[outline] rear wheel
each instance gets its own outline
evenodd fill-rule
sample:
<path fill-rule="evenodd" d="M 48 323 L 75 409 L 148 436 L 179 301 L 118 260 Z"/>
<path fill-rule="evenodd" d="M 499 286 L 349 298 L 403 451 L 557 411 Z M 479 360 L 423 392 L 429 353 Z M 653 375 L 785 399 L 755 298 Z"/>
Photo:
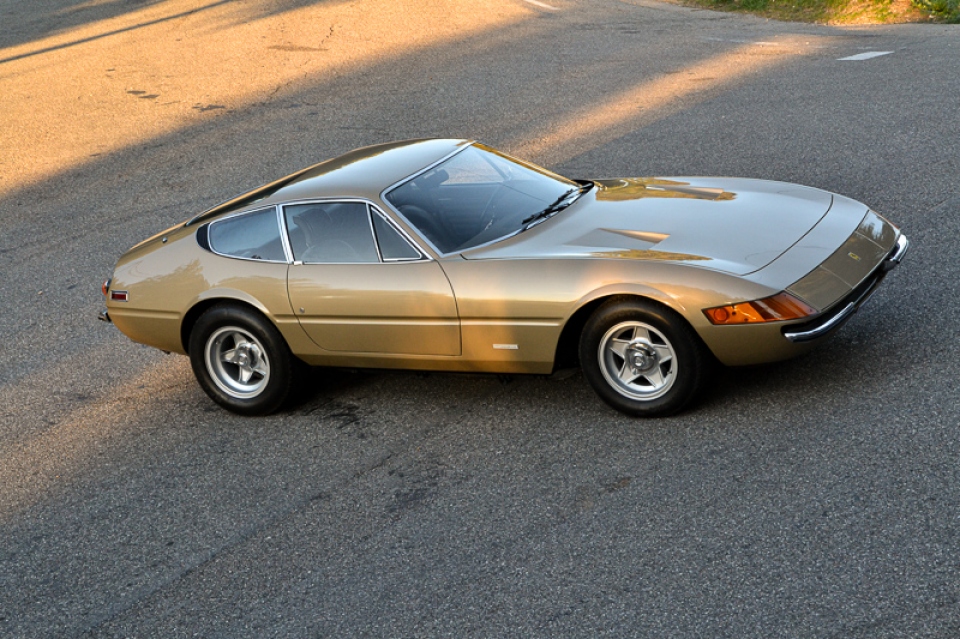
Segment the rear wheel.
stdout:
<path fill-rule="evenodd" d="M 615 299 L 603 304 L 588 320 L 581 335 L 580 354 L 584 375 L 601 398 L 616 409 L 633 416 L 665 416 L 679 411 L 697 394 L 705 378 L 709 355 L 699 339 L 683 318 L 665 307 L 642 300 Z"/>
<path fill-rule="evenodd" d="M 190 335 L 189 349 L 192 368 L 201 387 L 216 403 L 233 412 L 245 415 L 264 415 L 278 410 L 290 393 L 296 360 L 276 328 L 258 313 L 249 309 L 232 305 L 218 305 L 209 309 L 199 318 Z"/>

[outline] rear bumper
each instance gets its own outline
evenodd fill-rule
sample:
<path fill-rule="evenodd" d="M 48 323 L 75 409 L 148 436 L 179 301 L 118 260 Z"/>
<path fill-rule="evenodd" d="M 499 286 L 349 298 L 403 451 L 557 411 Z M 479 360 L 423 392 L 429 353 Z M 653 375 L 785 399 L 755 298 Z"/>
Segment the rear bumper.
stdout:
<path fill-rule="evenodd" d="M 791 325 L 783 329 L 783 336 L 792 343 L 799 343 L 812 341 L 823 337 L 838 329 L 855 314 L 858 309 L 872 294 L 888 272 L 900 264 L 909 247 L 909 241 L 902 233 L 898 238 L 894 247 L 888 255 L 873 272 L 855 289 L 830 311 L 809 322 Z"/>

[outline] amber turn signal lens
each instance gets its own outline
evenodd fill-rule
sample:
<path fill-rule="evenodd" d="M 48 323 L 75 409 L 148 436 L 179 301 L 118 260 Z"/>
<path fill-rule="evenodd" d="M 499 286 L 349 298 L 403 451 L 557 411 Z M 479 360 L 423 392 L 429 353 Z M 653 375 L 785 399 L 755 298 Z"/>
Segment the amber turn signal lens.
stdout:
<path fill-rule="evenodd" d="M 757 323 L 798 319 L 816 314 L 818 311 L 790 294 L 785 292 L 759 300 L 706 309 L 703 312 L 714 325 L 723 325 Z"/>
<path fill-rule="evenodd" d="M 111 281 L 112 278 L 104 281 L 101 288 L 102 295 L 105 297 L 107 296 L 110 287 Z"/>

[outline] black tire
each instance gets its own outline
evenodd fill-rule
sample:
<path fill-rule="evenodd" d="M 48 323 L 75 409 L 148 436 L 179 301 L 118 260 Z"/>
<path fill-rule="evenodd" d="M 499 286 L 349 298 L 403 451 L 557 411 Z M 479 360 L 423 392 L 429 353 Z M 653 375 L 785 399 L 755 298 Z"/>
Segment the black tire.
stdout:
<path fill-rule="evenodd" d="M 219 304 L 205 311 L 196 322 L 190 334 L 189 351 L 192 368 L 200 385 L 210 398 L 229 411 L 243 415 L 267 415 L 279 409 L 290 394 L 293 386 L 294 371 L 299 360 L 294 357 L 277 329 L 259 313 L 247 308 L 230 304 Z"/>
<path fill-rule="evenodd" d="M 616 298 L 605 303 L 597 309 L 584 326 L 580 342 L 580 360 L 584 375 L 600 397 L 611 406 L 628 415 L 642 417 L 666 416 L 680 411 L 697 395 L 708 373 L 710 354 L 686 321 L 674 311 L 653 302 L 638 299 Z"/>

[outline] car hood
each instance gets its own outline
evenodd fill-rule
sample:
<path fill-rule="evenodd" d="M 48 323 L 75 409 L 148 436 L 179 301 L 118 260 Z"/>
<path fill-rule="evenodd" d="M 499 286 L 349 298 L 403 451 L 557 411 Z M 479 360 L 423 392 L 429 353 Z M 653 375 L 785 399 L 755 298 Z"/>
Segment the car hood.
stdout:
<path fill-rule="evenodd" d="M 509 239 L 462 253 L 466 259 L 493 259 L 569 257 L 626 259 L 682 262 L 744 276 L 769 264 L 801 239 L 825 216 L 833 201 L 833 195 L 825 191 L 793 184 L 752 179 L 663 177 L 657 178 L 631 178 L 595 181 L 596 187 L 554 217 Z"/>

